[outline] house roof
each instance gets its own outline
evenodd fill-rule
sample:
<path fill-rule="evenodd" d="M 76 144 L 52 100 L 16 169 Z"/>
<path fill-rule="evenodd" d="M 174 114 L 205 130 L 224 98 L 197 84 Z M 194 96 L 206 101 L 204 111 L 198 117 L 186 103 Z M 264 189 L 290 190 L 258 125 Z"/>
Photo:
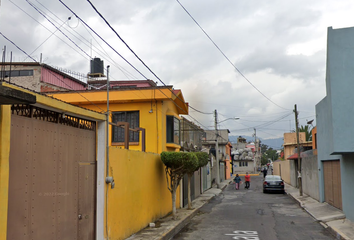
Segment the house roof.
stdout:
<path fill-rule="evenodd" d="M 289 160 L 297 160 L 298 158 L 298 153 L 296 153 L 287 158 Z M 300 155 L 300 160 L 301 158 L 301 153 Z"/>
<path fill-rule="evenodd" d="M 110 89 L 109 94 L 110 103 L 114 104 L 115 103 L 148 102 L 146 101 L 157 100 L 164 101 L 169 100 L 173 101 L 177 108 L 178 114 L 188 114 L 188 103 L 185 101 L 181 90 L 173 90 L 171 86 L 157 86 L 155 87 L 140 87 L 122 88 L 118 88 Z M 52 96 L 58 99 L 69 102 L 75 105 L 85 105 L 95 103 L 100 104 L 107 103 L 107 91 L 103 89 L 97 90 L 91 90 L 71 91 L 48 93 L 48 95 Z M 87 101 L 88 98 L 91 101 Z"/>
<path fill-rule="evenodd" d="M 74 77 L 59 70 L 49 65 L 43 63 L 35 62 L 0 62 L 0 65 L 7 66 L 36 66 L 43 67 L 49 70 L 65 77 L 84 86 L 86 86 L 88 85 L 84 82 Z"/>

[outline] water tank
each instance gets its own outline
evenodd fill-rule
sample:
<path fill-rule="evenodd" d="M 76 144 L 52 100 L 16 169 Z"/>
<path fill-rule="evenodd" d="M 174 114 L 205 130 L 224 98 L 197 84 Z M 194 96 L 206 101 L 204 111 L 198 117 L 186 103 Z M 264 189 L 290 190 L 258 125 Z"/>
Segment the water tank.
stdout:
<path fill-rule="evenodd" d="M 103 60 L 102 60 L 99 58 L 93 58 L 90 62 L 90 74 L 102 74 L 103 76 L 104 70 Z"/>

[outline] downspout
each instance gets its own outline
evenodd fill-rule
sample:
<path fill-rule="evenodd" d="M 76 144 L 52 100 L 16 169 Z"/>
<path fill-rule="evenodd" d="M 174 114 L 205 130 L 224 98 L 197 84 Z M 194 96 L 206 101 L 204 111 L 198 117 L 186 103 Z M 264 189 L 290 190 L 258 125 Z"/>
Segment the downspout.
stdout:
<path fill-rule="evenodd" d="M 107 103 L 106 122 L 106 178 L 105 180 L 107 185 L 106 188 L 106 231 L 107 239 L 109 239 L 108 224 L 108 194 L 109 190 L 108 188 L 108 184 L 111 184 L 111 189 L 113 189 L 115 185 L 114 180 L 112 176 L 109 176 L 109 68 L 110 66 L 108 64 L 107 69 Z"/>

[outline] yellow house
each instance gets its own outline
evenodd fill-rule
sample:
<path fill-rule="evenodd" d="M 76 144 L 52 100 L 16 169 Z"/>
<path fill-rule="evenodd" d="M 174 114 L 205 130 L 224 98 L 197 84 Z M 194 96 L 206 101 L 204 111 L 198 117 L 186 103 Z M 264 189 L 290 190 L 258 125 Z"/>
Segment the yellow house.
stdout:
<path fill-rule="evenodd" d="M 139 87 L 131 86 L 115 87 L 109 91 L 109 119 L 111 123 L 109 129 L 109 170 L 107 174 L 113 177 L 115 185 L 113 189 L 109 187 L 99 191 L 107 197 L 108 201 L 106 206 L 104 235 L 112 239 L 124 239 L 155 221 L 171 212 L 172 208 L 171 194 L 168 190 L 166 180 L 165 171 L 159 155 L 163 151 L 179 151 L 181 147 L 180 132 L 179 126 L 180 114 L 188 114 L 188 105 L 184 100 L 181 90 L 175 90 L 170 86 L 157 87 L 149 81 L 132 81 L 131 85 L 143 82 L 148 82 L 151 86 Z M 104 113 L 107 112 L 107 90 L 91 90 L 75 92 L 60 92 L 49 94 L 53 97 L 72 104 Z M 130 122 L 130 128 L 144 128 L 145 132 L 146 153 L 141 151 L 143 147 L 143 134 L 130 131 L 129 136 L 129 151 L 124 146 L 124 129 L 114 126 L 118 122 Z M 178 188 L 176 206 L 181 206 L 180 191 Z"/>
<path fill-rule="evenodd" d="M 150 83 L 150 87 L 129 87 L 125 84 L 124 87 L 117 87 L 110 89 L 108 97 L 106 90 L 97 90 L 51 93 L 50 96 L 81 107 L 101 112 L 107 112 L 107 96 L 109 99 L 109 108 L 110 116 L 109 120 L 111 123 L 124 122 L 130 122 L 130 128 L 141 128 L 145 129 L 146 147 L 146 152 L 158 153 L 159 154 L 163 151 L 178 151 L 181 147 L 179 123 L 180 118 L 179 115 L 188 115 L 188 105 L 184 100 L 181 90 L 175 90 L 170 86 L 157 86 Z M 110 146 L 114 146 L 124 148 L 124 129 L 111 124 L 109 138 Z M 141 133 L 135 133 L 131 131 L 129 139 L 129 149 L 138 150 L 142 149 Z M 131 81 L 131 85 L 137 82 L 148 82 L 146 81 Z"/>
<path fill-rule="evenodd" d="M 41 88 L 31 90 L 44 92 L 57 89 L 57 84 L 63 84 L 62 88 L 73 88 L 79 91 L 53 93 L 53 98 L 3 82 L 0 87 L 0 240 L 11 239 L 72 239 L 75 235 L 82 239 L 124 239 L 143 228 L 148 224 L 170 213 L 172 209 L 171 195 L 167 188 L 164 168 L 159 155 L 162 151 L 179 151 L 180 147 L 179 115 L 188 114 L 188 106 L 180 90 L 175 90 L 170 86 L 159 87 L 151 81 L 130 81 L 121 85 L 113 83 L 109 95 L 109 140 L 109 164 L 106 157 L 106 130 L 107 94 L 105 90 L 80 91 L 88 86 L 72 80 L 70 76 L 44 65 L 20 63 L 6 68 L 11 74 L 11 82 L 21 86 L 30 81 Z M 140 132 L 129 132 L 129 151 L 124 147 L 125 139 L 124 130 L 113 123 L 130 121 L 130 128 L 145 128 L 145 136 Z M 115 184 L 106 184 L 106 175 L 112 176 Z M 26 71 L 29 76 L 15 75 L 15 71 Z M 36 98 L 35 102 L 22 102 L 25 97 Z M 180 197 L 178 193 L 176 205 L 180 207 Z M 143 147 L 143 137 L 145 137 L 145 152 L 141 151 Z M 3 98 L 2 93 L 10 95 Z M 139 87 L 142 82 L 145 87 Z"/>

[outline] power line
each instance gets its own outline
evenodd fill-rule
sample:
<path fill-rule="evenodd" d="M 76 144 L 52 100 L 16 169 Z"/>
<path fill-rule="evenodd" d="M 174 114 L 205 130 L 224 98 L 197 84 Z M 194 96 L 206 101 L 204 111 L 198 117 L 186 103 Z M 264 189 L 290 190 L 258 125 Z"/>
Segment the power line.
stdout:
<path fill-rule="evenodd" d="M 94 103 L 92 102 L 84 96 L 77 91 L 75 90 L 56 75 L 50 71 L 48 72 L 53 75 L 56 78 L 67 86 L 82 97 L 93 105 L 97 107 L 98 109 L 103 110 L 100 112 L 102 112 L 106 111 L 104 110 Z M 35 62 L 38 63 L 34 58 L 29 55 L 22 49 L 12 41 L 5 36 L 1 31 L 0 34 L 1 35 L 8 41 L 12 44 L 18 49 L 26 55 Z"/>
<path fill-rule="evenodd" d="M 90 59 L 91 59 L 91 56 L 90 56 L 79 46 L 69 37 L 61 30 L 50 20 L 40 11 L 31 3 L 27 0 L 25 1 L 31 6 L 46 19 L 60 32 L 71 42 L 78 48 Z"/>
<path fill-rule="evenodd" d="M 102 47 L 98 42 L 92 35 L 90 31 L 89 32 L 84 24 L 84 29 L 93 37 L 96 42 L 102 49 L 102 51 L 96 47 L 93 47 L 97 50 L 95 51 L 97 54 L 97 51 L 106 56 L 111 60 L 114 66 L 116 66 L 128 79 L 130 78 L 126 75 L 129 74 L 134 77 L 132 78 L 138 79 L 135 77 L 125 69 L 115 62 L 111 57 Z M 92 44 L 83 36 L 71 27 L 68 25 L 72 31 L 73 30 L 79 37 L 75 36 L 76 35 L 70 32 L 70 31 L 66 29 L 70 34 L 88 47 L 91 48 L 92 48 Z M 44 5 L 37 0 L 35 1 L 37 2 L 49 12 L 62 22 L 62 24 L 66 23 L 62 21 L 56 14 L 51 11 Z M 52 18 L 53 20 L 59 24 L 59 23 Z M 91 56 L 90 54 L 90 58 L 92 58 Z"/>
<path fill-rule="evenodd" d="M 53 33 L 51 30 L 50 30 L 45 26 L 37 20 L 30 15 L 24 10 L 21 8 L 11 0 L 9 0 L 10 2 L 23 12 L 39 24 L 43 27 L 48 31 L 51 33 Z M 54 34 L 54 36 L 55 36 L 65 44 L 76 52 L 79 53 L 82 57 L 83 55 L 74 48 L 71 46 L 66 42 L 62 39 L 56 35 Z"/>
<path fill-rule="evenodd" d="M 226 55 L 212 39 L 200 25 L 194 18 L 187 10 L 179 1 L 180 0 L 176 0 L 179 4 L 190 17 L 202 31 L 213 44 L 225 58 L 236 70 L 248 83 L 264 97 L 269 101 L 280 108 L 287 110 L 290 110 L 280 106 L 274 102 L 270 99 L 257 88 L 237 67 L 231 61 Z"/>
<path fill-rule="evenodd" d="M 140 57 L 133 51 L 130 47 L 122 38 L 117 32 L 110 24 L 105 18 L 97 9 L 91 2 L 92 1 L 88 0 L 87 1 L 95 11 L 103 20 L 108 26 L 116 35 L 124 44 L 133 54 L 148 70 L 151 73 L 165 86 L 167 85 L 154 73 Z M 206 114 L 214 114 L 212 113 L 205 113 L 196 109 L 191 106 L 188 106 L 194 110 L 198 111 L 199 113 Z M 182 101 L 172 90 L 170 90 L 178 99 Z M 62 1 L 60 0 L 59 0 L 60 2 Z"/>
<path fill-rule="evenodd" d="M 67 8 L 71 13 L 75 15 L 76 19 L 77 18 L 87 27 L 98 37 L 108 46 L 117 54 L 128 64 L 141 75 L 145 79 L 149 79 L 135 67 L 126 59 L 115 49 L 105 40 L 95 31 L 84 21 L 73 11 L 64 3 L 63 4 L 62 0 L 59 0 L 59 2 Z"/>

